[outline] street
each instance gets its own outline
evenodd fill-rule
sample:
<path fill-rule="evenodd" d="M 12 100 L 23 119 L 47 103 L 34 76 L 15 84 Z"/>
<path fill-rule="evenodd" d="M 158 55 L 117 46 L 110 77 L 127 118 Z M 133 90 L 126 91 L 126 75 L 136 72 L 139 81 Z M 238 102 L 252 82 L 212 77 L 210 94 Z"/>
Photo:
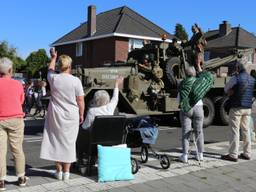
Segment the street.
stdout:
<path fill-rule="evenodd" d="M 24 143 L 24 151 L 25 151 L 27 167 L 32 167 L 43 168 L 55 165 L 53 162 L 40 159 L 39 156 L 42 138 L 43 132 L 43 120 L 27 120 L 26 123 Z M 158 151 L 171 151 L 181 147 L 181 131 L 180 127 L 170 126 L 164 126 L 160 125 L 159 128 L 159 134 L 158 139 L 156 144 L 151 146 Z M 215 143 L 225 141 L 227 141 L 228 135 L 228 126 L 219 126 L 213 125 L 204 129 L 205 140 L 205 144 Z M 12 157 L 10 153 L 8 155 L 8 165 L 12 166 Z M 177 126 L 177 123 L 173 123 Z"/>

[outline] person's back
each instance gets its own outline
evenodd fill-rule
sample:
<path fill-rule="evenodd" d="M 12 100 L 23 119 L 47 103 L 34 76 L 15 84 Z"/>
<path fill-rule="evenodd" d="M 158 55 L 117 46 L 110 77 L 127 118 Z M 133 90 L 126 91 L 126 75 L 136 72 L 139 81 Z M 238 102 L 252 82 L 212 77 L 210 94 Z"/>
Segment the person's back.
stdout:
<path fill-rule="evenodd" d="M 252 106 L 253 91 L 255 82 L 254 78 L 249 75 L 246 71 L 243 71 L 236 76 L 237 80 L 237 83 L 234 88 L 234 96 L 233 94 L 232 99 L 233 97 L 231 105 L 232 107 L 236 107 L 251 108 Z"/>
<path fill-rule="evenodd" d="M 53 74 L 53 73 L 48 75 L 48 81 L 50 77 L 51 78 L 53 79 L 48 82 L 50 82 L 51 90 L 51 99 L 54 104 L 62 109 L 62 110 L 67 111 L 78 110 L 78 106 L 76 101 L 76 97 L 77 87 L 79 85 L 80 81 L 78 78 L 73 76 L 74 75 L 60 73 L 62 74 Z"/>
<path fill-rule="evenodd" d="M 6 119 L 16 117 L 23 117 L 24 115 L 23 111 L 22 110 L 22 106 L 24 99 L 24 94 L 22 85 L 19 81 L 9 78 L 0 78 L 0 88 L 1 86 L 0 93 L 0 119 Z"/>
<path fill-rule="evenodd" d="M 230 144 L 229 147 L 228 154 L 221 156 L 221 159 L 231 161 L 238 161 L 238 158 L 244 159 L 249 161 L 251 157 L 251 140 L 249 134 L 249 130 L 251 115 L 252 101 L 255 81 L 246 71 L 247 65 L 247 61 L 246 57 L 241 57 L 243 58 L 238 59 L 236 65 L 236 69 L 237 75 L 231 77 L 224 87 L 224 91 L 228 94 L 229 98 L 230 107 L 229 114 L 229 126 L 231 131 L 229 139 Z M 240 129 L 243 136 L 243 152 L 239 155 L 240 133 Z"/>
<path fill-rule="evenodd" d="M 77 78 L 71 75 L 72 59 L 67 55 L 60 55 L 58 61 L 61 73 L 59 74 L 55 72 L 57 56 L 55 49 L 51 49 L 51 60 L 49 64 L 47 78 L 51 91 L 51 96 L 45 120 L 43 138 L 41 147 L 40 158 L 48 160 L 55 161 L 56 167 L 55 177 L 60 180 L 68 180 L 70 176 L 70 166 L 72 162 L 76 161 L 76 154 L 75 145 L 79 127 L 79 123 L 83 123 L 84 113 L 84 94 L 81 81 Z M 44 86 L 42 82 L 40 87 Z"/>
<path fill-rule="evenodd" d="M 13 63 L 10 59 L 6 58 L 0 58 L 0 155 L 0 191 L 5 191 L 5 180 L 7 171 L 6 166 L 7 145 L 8 141 L 12 153 L 18 179 L 19 186 L 25 186 L 27 182 L 27 177 L 25 177 L 25 158 L 22 146 L 23 142 L 24 134 L 24 122 L 23 118 L 24 114 L 22 110 L 22 105 L 24 101 L 24 92 L 23 87 L 21 83 L 11 78 L 13 70 Z"/>

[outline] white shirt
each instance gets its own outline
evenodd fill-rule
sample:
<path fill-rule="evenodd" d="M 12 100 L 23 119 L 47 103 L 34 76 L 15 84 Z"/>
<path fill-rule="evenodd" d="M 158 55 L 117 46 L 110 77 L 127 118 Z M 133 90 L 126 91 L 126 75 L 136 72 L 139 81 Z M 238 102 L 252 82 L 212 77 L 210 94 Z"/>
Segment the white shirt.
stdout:
<path fill-rule="evenodd" d="M 82 125 L 83 130 L 84 129 L 88 129 L 92 124 L 96 116 L 107 115 L 113 115 L 114 113 L 114 111 L 118 103 L 118 95 L 119 91 L 118 88 L 115 88 L 113 92 L 113 95 L 109 103 L 105 105 L 98 107 L 93 107 L 88 110 L 85 121 L 84 122 Z"/>

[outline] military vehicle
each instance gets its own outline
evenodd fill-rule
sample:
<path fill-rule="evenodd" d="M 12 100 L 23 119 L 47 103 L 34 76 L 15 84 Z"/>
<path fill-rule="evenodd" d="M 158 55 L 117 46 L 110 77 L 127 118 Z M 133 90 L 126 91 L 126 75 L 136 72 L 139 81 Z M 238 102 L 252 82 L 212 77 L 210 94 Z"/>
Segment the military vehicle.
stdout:
<path fill-rule="evenodd" d="M 163 41 L 162 43 L 156 44 L 149 44 L 140 49 L 136 49 L 129 53 L 127 62 L 110 64 L 108 66 L 99 68 L 87 68 L 83 70 L 81 78 L 83 79 L 83 84 L 85 88 L 85 97 L 86 105 L 89 106 L 89 102 L 96 90 L 103 89 L 107 90 L 111 93 L 114 85 L 114 81 L 117 76 L 121 75 L 125 78 L 123 86 L 120 90 L 118 108 L 119 112 L 123 112 L 140 115 L 149 115 L 178 114 L 179 109 L 179 105 L 177 101 L 178 83 L 185 77 L 184 68 L 191 63 L 191 53 L 190 49 L 179 48 L 178 50 L 171 48 L 169 44 Z M 240 54 L 243 54 L 248 51 L 236 50 L 232 55 L 222 58 L 217 58 L 207 61 L 204 66 L 204 69 L 212 71 L 216 77 L 213 88 L 209 91 L 203 100 L 204 106 L 204 126 L 206 127 L 212 123 L 216 114 L 223 124 L 228 124 L 228 117 L 224 107 L 225 101 L 227 100 L 224 94 L 224 86 L 228 78 L 227 73 L 222 73 L 220 69 L 228 63 L 236 60 Z"/>

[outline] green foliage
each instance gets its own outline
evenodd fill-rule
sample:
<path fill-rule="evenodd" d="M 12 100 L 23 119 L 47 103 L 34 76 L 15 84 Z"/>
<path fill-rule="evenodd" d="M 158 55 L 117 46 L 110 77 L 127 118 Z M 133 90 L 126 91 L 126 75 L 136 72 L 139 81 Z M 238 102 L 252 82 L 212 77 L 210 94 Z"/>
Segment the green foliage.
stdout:
<path fill-rule="evenodd" d="M 30 54 L 26 59 L 27 67 L 26 65 L 26 70 L 29 75 L 29 76 L 34 77 L 38 71 L 39 72 L 42 69 L 46 67 L 47 67 L 47 63 L 49 62 L 49 59 L 46 53 L 45 49 L 38 49 L 40 50 L 30 53 Z"/>
<path fill-rule="evenodd" d="M 0 42 L 0 57 L 7 57 L 13 61 L 14 65 L 14 71 L 17 72 L 22 72 L 22 68 L 23 70 L 26 65 L 26 63 L 21 57 L 20 58 L 17 54 L 16 48 L 13 47 L 8 44 L 9 43 L 5 41 L 1 41 L 3 42 Z"/>
<path fill-rule="evenodd" d="M 175 27 L 175 36 L 181 40 L 188 40 L 188 36 L 187 32 L 186 32 L 184 27 L 181 25 L 183 24 L 177 23 Z"/>

